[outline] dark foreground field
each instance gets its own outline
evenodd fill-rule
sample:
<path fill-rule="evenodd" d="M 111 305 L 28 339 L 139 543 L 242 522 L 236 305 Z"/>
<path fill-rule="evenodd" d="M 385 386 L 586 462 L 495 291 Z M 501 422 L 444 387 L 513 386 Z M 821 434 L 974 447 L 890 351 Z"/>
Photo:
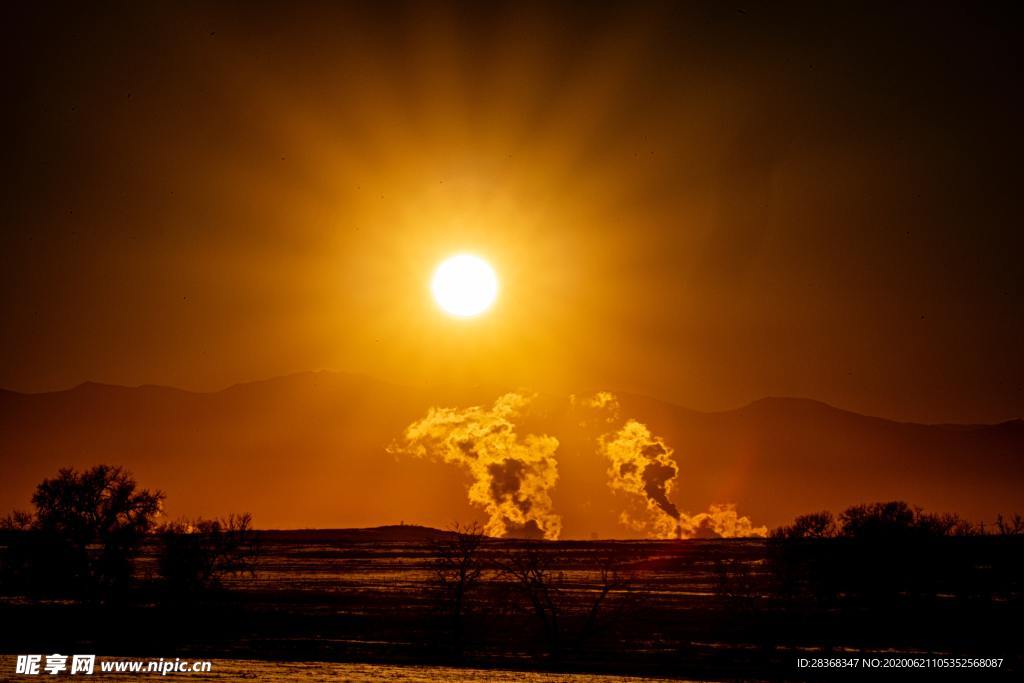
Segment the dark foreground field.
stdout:
<path fill-rule="evenodd" d="M 452 546 L 435 532 L 412 526 L 362 531 L 262 532 L 256 574 L 227 578 L 223 591 L 170 597 L 156 577 L 152 548 L 137 565 L 138 588 L 117 605 L 5 594 L 0 609 L 0 642 L 4 653 L 80 652 L 144 656 L 439 665 L 719 679 L 821 678 L 823 672 L 797 668 L 797 658 L 866 653 L 1004 658 L 1001 675 L 1021 672 L 1022 548 L 1021 537 L 944 538 L 909 546 L 867 546 L 842 541 L 773 543 L 762 541 L 561 542 L 536 544 L 484 540 L 478 555 L 479 582 L 468 581 L 461 604 L 450 576 L 446 588 L 438 582 L 438 558 L 452 559 Z M 965 681 L 996 673 L 963 671 Z"/>

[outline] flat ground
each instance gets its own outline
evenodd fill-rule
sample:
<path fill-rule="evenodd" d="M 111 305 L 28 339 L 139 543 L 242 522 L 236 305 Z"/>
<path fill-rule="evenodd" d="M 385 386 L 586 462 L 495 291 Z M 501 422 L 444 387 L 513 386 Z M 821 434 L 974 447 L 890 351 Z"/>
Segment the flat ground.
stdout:
<path fill-rule="evenodd" d="M 453 617 L 452 592 L 439 586 L 435 569 L 448 546 L 414 527 L 383 532 L 263 532 L 256 574 L 228 578 L 222 592 L 172 599 L 161 590 L 152 547 L 138 564 L 139 590 L 119 607 L 7 595 L 0 604 L 0 642 L 5 653 L 76 652 L 144 656 L 432 665 L 719 679 L 805 678 L 814 675 L 796 667 L 797 658 L 859 654 L 1003 658 L 1002 672 L 1021 671 L 1021 544 L 1017 538 L 944 539 L 926 547 L 898 550 L 834 544 L 779 547 L 764 541 L 703 540 L 642 542 L 484 542 L 479 556 L 481 581 L 466 591 L 462 619 Z M 541 579 L 530 588 L 509 574 L 512 566 Z"/>

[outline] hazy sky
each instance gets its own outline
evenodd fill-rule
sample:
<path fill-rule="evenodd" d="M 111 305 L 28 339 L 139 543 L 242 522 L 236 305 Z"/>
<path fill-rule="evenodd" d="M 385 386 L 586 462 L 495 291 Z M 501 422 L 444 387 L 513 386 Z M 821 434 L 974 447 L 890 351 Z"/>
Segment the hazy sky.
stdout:
<path fill-rule="evenodd" d="M 992 421 L 1024 416 L 1024 237 L 1021 230 L 1021 21 L 1009 8 L 849 3 L 510 4 L 280 3 L 146 3 L 112 4 L 5 3 L 2 13 L 4 79 L 0 386 L 30 391 L 64 388 L 86 380 L 215 389 L 240 381 L 317 368 L 357 371 L 408 384 L 489 383 L 562 391 L 607 388 L 645 393 L 699 409 L 729 408 L 766 395 L 803 395 L 862 412 L 924 421 Z M 464 249 L 490 259 L 503 281 L 499 304 L 480 320 L 455 321 L 438 312 L 428 296 L 429 273 L 444 256 Z"/>

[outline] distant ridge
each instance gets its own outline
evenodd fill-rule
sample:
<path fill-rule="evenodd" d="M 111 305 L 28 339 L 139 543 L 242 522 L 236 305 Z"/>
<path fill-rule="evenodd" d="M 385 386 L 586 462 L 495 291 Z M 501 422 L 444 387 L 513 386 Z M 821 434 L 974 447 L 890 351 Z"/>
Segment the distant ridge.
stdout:
<path fill-rule="evenodd" d="M 254 391 L 297 383 L 310 383 L 315 384 L 319 381 L 330 384 L 340 381 L 371 384 L 408 392 L 423 392 L 427 389 L 398 384 L 378 379 L 364 373 L 354 373 L 329 370 L 311 370 L 291 373 L 267 378 L 238 382 L 219 389 L 205 391 L 184 389 L 168 385 L 152 384 L 124 385 L 87 380 L 69 388 L 35 392 L 24 392 L 0 387 L 0 396 L 7 395 L 14 397 L 33 397 L 92 392 L 162 392 L 203 396 L 211 396 L 225 393 Z M 816 399 L 790 396 L 766 396 L 730 409 L 711 411 L 694 409 L 661 399 L 647 399 L 676 407 L 681 410 L 704 415 L 725 415 L 743 413 L 774 412 L 781 407 L 789 411 L 804 410 L 821 414 L 832 413 L 844 414 L 855 418 L 901 424 L 940 427 L 954 429 L 982 429 L 1007 426 L 1011 428 L 1024 427 L 1024 418 L 1017 418 L 991 423 L 923 423 L 863 414 Z M 613 392 L 620 396 L 629 392 Z M 489 396 L 481 400 L 493 398 Z"/>
<path fill-rule="evenodd" d="M 257 529 L 260 538 L 270 541 L 276 540 L 293 542 L 298 541 L 309 543 L 340 542 L 410 542 L 440 540 L 453 537 L 453 532 L 430 527 L 411 524 L 400 524 L 361 528 L 315 529 L 296 529 L 292 530 L 270 529 Z"/>
<path fill-rule="evenodd" d="M 425 388 L 402 387 L 362 375 L 317 371 L 242 383 L 214 392 L 193 392 L 151 385 L 130 388 L 89 382 L 63 391 L 28 394 L 0 390 L 0 513 L 27 507 L 34 485 L 64 466 L 84 467 L 102 462 L 127 466 L 143 485 L 166 490 L 168 515 L 214 516 L 236 511 L 252 511 L 257 528 L 369 528 L 384 520 L 413 519 L 435 529 L 482 517 L 466 500 L 466 473 L 444 464 L 389 452 L 385 449 L 432 406 L 486 404 L 499 392 L 476 390 L 444 395 Z M 631 417 L 642 421 L 674 448 L 679 473 L 672 499 L 685 511 L 697 513 L 713 503 L 734 503 L 757 524 L 778 525 L 801 513 L 822 509 L 838 510 L 863 501 L 901 499 L 935 511 L 954 511 L 975 519 L 991 521 L 997 513 L 1024 512 L 1024 420 L 988 425 L 925 425 L 862 415 L 810 399 L 768 397 L 729 411 L 699 412 L 646 396 L 619 393 L 620 421 L 582 426 L 564 397 L 540 396 L 524 432 L 548 433 L 558 438 L 559 482 L 552 496 L 567 538 L 624 537 L 631 533 L 618 522 L 625 501 L 608 490 L 606 464 L 595 451 L 596 438 Z"/>

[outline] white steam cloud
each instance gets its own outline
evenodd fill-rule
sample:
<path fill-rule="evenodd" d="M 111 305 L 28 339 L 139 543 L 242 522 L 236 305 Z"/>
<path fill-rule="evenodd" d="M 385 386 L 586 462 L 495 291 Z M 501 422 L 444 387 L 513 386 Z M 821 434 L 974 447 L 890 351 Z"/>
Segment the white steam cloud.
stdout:
<path fill-rule="evenodd" d="M 593 422 L 613 423 L 619 419 L 620 406 L 617 397 L 608 391 L 601 391 L 591 396 L 578 396 L 574 394 L 569 395 L 570 406 L 576 411 L 582 415 L 578 422 L 580 427 L 586 428 Z"/>
<path fill-rule="evenodd" d="M 731 537 L 767 536 L 767 527 L 754 527 L 749 518 L 738 516 L 734 504 L 712 505 L 708 511 L 692 515 L 681 512 L 669 498 L 679 471 L 673 455 L 674 451 L 661 437 L 652 435 L 647 426 L 631 418 L 618 432 L 603 435 L 599 440 L 599 450 L 608 459 L 608 485 L 614 490 L 637 496 L 644 504 L 640 515 L 621 512 L 620 523 L 658 538 Z"/>
<path fill-rule="evenodd" d="M 466 468 L 474 479 L 468 492 L 470 502 L 483 508 L 490 517 L 484 529 L 491 536 L 557 539 L 561 531 L 561 518 L 552 511 L 551 491 L 558 479 L 556 452 L 559 442 L 553 436 L 528 434 L 521 438 L 516 432 L 516 423 L 533 397 L 517 393 L 508 393 L 498 398 L 490 408 L 478 406 L 466 408 L 431 408 L 425 417 L 411 424 L 405 431 L 404 440 L 388 450 L 410 453 L 419 457 L 438 459 Z"/>
<path fill-rule="evenodd" d="M 560 516 L 552 510 L 551 493 L 559 478 L 556 456 L 559 442 L 553 435 L 517 434 L 517 426 L 534 397 L 520 393 L 507 393 L 497 398 L 491 407 L 475 406 L 466 408 L 434 407 L 405 430 L 403 438 L 387 449 L 464 467 L 473 478 L 467 494 L 470 502 L 484 509 L 489 518 L 484 528 L 487 534 L 500 537 L 559 539 L 562 525 Z M 681 511 L 671 498 L 679 472 L 673 448 L 636 419 L 628 419 L 621 428 L 598 438 L 598 450 L 607 460 L 608 487 L 631 497 L 631 510 L 620 513 L 619 522 L 634 530 L 655 538 L 766 537 L 767 527 L 755 527 L 748 517 L 738 515 L 734 504 L 712 504 L 707 511 L 692 515 Z M 569 396 L 570 404 L 581 429 L 597 423 L 603 429 L 619 420 L 620 406 L 617 398 L 607 391 L 587 397 Z"/>

